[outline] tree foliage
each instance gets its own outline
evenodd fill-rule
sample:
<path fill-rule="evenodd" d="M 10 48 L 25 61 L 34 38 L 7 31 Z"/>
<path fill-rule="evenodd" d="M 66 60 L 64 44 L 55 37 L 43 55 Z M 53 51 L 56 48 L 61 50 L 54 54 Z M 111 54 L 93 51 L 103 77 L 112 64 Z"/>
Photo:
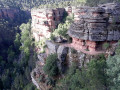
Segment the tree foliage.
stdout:
<path fill-rule="evenodd" d="M 58 71 L 57 62 L 58 58 L 57 60 L 57 55 L 56 54 L 52 54 L 48 56 L 46 60 L 46 63 L 43 69 L 46 74 L 50 77 L 52 77 L 58 75 L 59 72 Z"/>
<path fill-rule="evenodd" d="M 118 47 L 116 49 L 116 55 L 112 56 L 109 56 L 107 62 L 106 60 L 107 64 L 107 70 L 106 68 L 108 79 L 108 89 L 113 90 L 119 90 L 120 88 L 120 40 L 118 43 Z"/>
<path fill-rule="evenodd" d="M 118 0 L 98 0 L 100 1 L 96 0 L 86 0 L 86 4 L 90 6 L 96 6 L 100 4 L 109 3 L 117 1 L 120 1 Z"/>
<path fill-rule="evenodd" d="M 68 39 L 69 37 L 67 34 L 68 28 L 69 30 L 70 25 L 73 21 L 73 16 L 67 16 L 65 19 L 65 23 L 62 23 L 58 25 L 58 28 L 53 31 L 50 38 L 51 39 L 52 39 L 53 41 L 54 37 L 61 36 Z"/>
<path fill-rule="evenodd" d="M 31 24 L 30 26 L 31 22 L 26 23 L 28 24 L 23 24 L 20 26 L 21 32 L 21 40 L 20 40 L 22 44 L 23 45 L 19 48 L 24 51 L 24 52 L 28 57 L 30 54 L 30 48 L 32 40 L 31 35 L 31 30 L 30 32 L 31 28 Z"/>
<path fill-rule="evenodd" d="M 107 87 L 111 90 L 119 90 L 120 88 L 120 55 L 117 55 L 113 56 L 109 56 L 108 60 L 107 61 L 107 68 L 108 82 L 109 82 L 108 85 L 110 87 Z"/>
<path fill-rule="evenodd" d="M 36 55 L 33 51 L 34 48 L 31 43 L 32 43 L 31 39 L 30 26 L 31 28 L 30 24 L 25 24 L 20 27 L 24 30 L 22 30 L 21 34 L 17 33 L 15 39 L 10 46 L 5 49 L 4 52 L 8 53 L 5 56 L 0 53 L 1 57 L 0 55 L 0 90 L 32 90 L 30 89 L 35 90 L 35 87 L 30 84 L 31 82 L 30 74 L 33 68 L 35 67 Z M 24 51 L 24 53 L 20 54 L 19 47 L 20 49 L 20 45 L 22 47 L 22 51 Z M 27 54 L 29 51 L 29 55 Z M 2 52 L 4 51 L 2 50 L 1 50 Z M 28 57 L 29 56 L 31 57 Z"/>
<path fill-rule="evenodd" d="M 91 60 L 89 64 L 87 65 L 87 69 L 83 67 L 84 68 L 79 69 L 74 63 L 73 65 L 69 70 L 68 74 L 60 81 L 59 85 L 56 86 L 56 90 L 105 90 L 106 88 L 106 78 L 105 69 L 106 65 L 105 58 L 102 56 L 99 57 L 99 58 L 95 60 Z"/>
<path fill-rule="evenodd" d="M 79 3 L 80 5 L 81 1 L 83 3 L 86 1 L 84 0 L 73 0 L 75 1 L 71 0 L 1 0 L 0 3 L 0 8 L 6 7 L 7 8 L 11 7 L 15 7 L 23 9 L 30 9 L 34 7 L 39 7 L 37 6 L 42 7 L 50 7 L 48 8 L 53 7 L 64 7 L 69 5 L 70 4 L 75 5 Z"/>

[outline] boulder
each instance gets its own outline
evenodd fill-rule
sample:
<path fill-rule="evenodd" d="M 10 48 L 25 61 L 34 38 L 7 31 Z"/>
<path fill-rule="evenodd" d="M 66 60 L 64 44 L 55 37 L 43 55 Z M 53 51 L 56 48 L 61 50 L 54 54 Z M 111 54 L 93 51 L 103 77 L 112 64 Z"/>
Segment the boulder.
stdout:
<path fill-rule="evenodd" d="M 65 42 L 64 41 L 64 39 L 60 36 L 54 38 L 54 42 L 59 43 Z"/>
<path fill-rule="evenodd" d="M 49 54 L 53 53 L 57 53 L 57 48 L 58 50 L 59 45 L 49 40 L 48 41 L 47 39 L 46 44 L 49 50 Z"/>
<path fill-rule="evenodd" d="M 66 69 L 66 59 L 68 52 L 68 47 L 63 46 L 59 46 L 59 47 L 57 51 L 58 58 L 59 60 L 57 64 L 59 69 L 61 72 L 62 73 L 64 73 Z"/>
<path fill-rule="evenodd" d="M 65 62 L 67 55 L 68 51 L 68 47 L 63 46 L 59 46 L 58 51 L 57 49 L 58 58 L 60 61 L 61 62 Z"/>

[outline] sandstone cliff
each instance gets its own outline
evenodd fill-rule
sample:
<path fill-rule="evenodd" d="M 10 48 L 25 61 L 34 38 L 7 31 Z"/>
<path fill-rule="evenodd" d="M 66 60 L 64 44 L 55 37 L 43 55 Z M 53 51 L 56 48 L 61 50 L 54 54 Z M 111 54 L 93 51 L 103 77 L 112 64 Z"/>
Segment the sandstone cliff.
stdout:
<path fill-rule="evenodd" d="M 68 32 L 69 36 L 72 37 L 72 43 L 63 43 L 52 41 L 48 41 L 47 39 L 46 43 L 47 47 L 46 48 L 46 57 L 51 54 L 54 53 L 55 53 L 59 56 L 57 57 L 59 60 L 57 62 L 58 67 L 62 74 L 64 74 L 70 65 L 71 67 L 72 62 L 77 62 L 77 64 L 79 67 L 80 68 L 84 66 L 85 68 L 86 66 L 86 64 L 90 62 L 90 60 L 96 57 L 100 54 L 103 53 L 107 56 L 109 54 L 113 55 L 117 45 L 117 42 L 120 38 L 120 15 L 120 5 L 116 3 L 108 3 L 110 4 L 101 5 L 97 7 L 80 7 L 75 9 L 77 10 L 74 10 L 74 21 L 71 25 Z M 43 70 L 41 70 L 45 64 L 45 60 L 47 60 L 41 56 L 39 56 L 39 67 L 36 67 L 37 73 L 36 71 L 32 71 L 38 74 L 34 76 L 39 77 L 42 75 L 45 76 Z M 38 24 L 39 24 L 37 28 L 38 28 L 38 32 L 43 32 L 44 28 L 40 29 L 40 25 L 39 22 L 43 22 L 45 19 L 42 21 L 43 20 L 37 18 L 36 20 L 37 22 L 33 21 L 33 27 Z M 39 83 L 38 83 L 35 77 L 32 76 L 33 81 L 36 86 L 40 89 L 40 85 L 43 85 Z M 104 43 L 111 44 L 105 49 L 103 49 L 103 47 Z M 68 9 L 68 13 L 69 15 L 72 11 L 70 6 Z M 35 14 L 33 18 L 34 18 L 41 14 L 36 15 Z M 42 17 L 40 16 L 39 16 L 40 18 Z M 43 26 L 45 24 L 44 22 Z M 38 41 L 40 40 L 38 39 L 37 39 Z M 44 76 L 43 80 L 45 78 Z M 101 52 L 98 51 L 100 50 Z"/>
<path fill-rule="evenodd" d="M 56 28 L 57 28 L 58 24 L 62 22 L 65 16 L 66 11 L 65 10 L 64 8 L 58 8 L 54 9 L 35 9 L 37 10 L 33 9 L 31 12 L 32 20 L 32 28 L 33 34 L 35 38 L 36 42 L 37 41 L 41 40 L 39 39 L 43 37 L 49 38 L 52 31 Z"/>
<path fill-rule="evenodd" d="M 97 7 L 90 7 L 86 6 L 77 8 L 74 14 L 74 21 L 71 25 L 68 31 L 69 36 L 72 37 L 73 40 L 72 41 L 73 47 L 79 50 L 86 52 L 90 51 L 90 53 L 95 53 L 93 54 L 100 53 L 96 51 L 103 51 L 104 42 L 110 45 L 114 45 L 112 44 L 117 43 L 118 40 L 120 40 L 120 8 L 120 4 L 118 3 L 109 3 L 107 4 L 100 5 Z"/>
<path fill-rule="evenodd" d="M 120 35 L 120 4 L 114 3 L 111 3 L 107 4 L 101 5 L 97 7 L 83 7 L 77 8 L 77 9 L 74 15 L 75 21 L 71 26 L 68 32 L 68 34 L 72 37 L 78 38 L 83 40 L 98 41 L 107 41 L 105 40 L 109 41 L 118 40 L 120 39 L 119 33 Z"/>

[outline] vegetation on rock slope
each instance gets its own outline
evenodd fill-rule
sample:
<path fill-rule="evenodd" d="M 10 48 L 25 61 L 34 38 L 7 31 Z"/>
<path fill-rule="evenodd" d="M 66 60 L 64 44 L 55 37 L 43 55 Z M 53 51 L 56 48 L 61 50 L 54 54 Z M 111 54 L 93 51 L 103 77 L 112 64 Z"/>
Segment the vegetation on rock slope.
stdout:
<path fill-rule="evenodd" d="M 8 38 L 2 38 L 0 37 L 0 83 L 0 90 L 6 89 L 17 90 L 35 90 L 35 88 L 31 82 L 30 74 L 31 70 L 35 67 L 35 62 L 37 58 L 35 52 L 33 51 L 34 49 L 33 41 L 31 37 L 30 22 L 21 26 L 21 32 L 20 34 L 19 27 L 20 23 L 19 25 L 16 21 L 14 25 L 11 21 L 1 19 L 0 22 L 0 36 L 6 35 L 6 33 L 10 35 L 11 36 L 5 36 Z M 85 89 L 98 90 L 97 88 L 104 90 L 104 88 L 107 88 L 111 90 L 118 90 L 120 89 L 119 85 L 120 79 L 120 75 L 119 70 L 120 70 L 119 66 L 120 56 L 119 58 L 120 50 L 120 46 L 119 46 L 116 51 L 116 55 L 114 56 L 109 56 L 108 60 L 105 62 L 104 58 L 99 58 L 96 60 L 91 61 L 88 65 L 88 69 L 84 68 L 84 67 L 80 69 L 76 66 L 70 68 L 67 75 L 60 81 L 57 82 L 55 86 L 55 90 L 59 89 L 60 90 L 68 89 L 72 90 L 77 89 L 75 90 Z M 52 3 L 52 1 L 44 0 L 35 0 L 29 1 L 31 0 L 19 0 L 15 1 L 11 0 L 1 0 L 0 2 L 0 6 L 1 8 L 6 7 L 6 8 L 11 7 L 17 7 L 27 9 L 31 8 L 34 6 L 38 6 L 41 4 L 48 3 Z M 61 35 L 66 36 L 65 32 L 67 27 L 66 24 L 64 24 L 60 25 L 58 29 L 57 28 L 53 34 L 54 35 L 56 36 Z M 96 1 L 87 0 L 87 3 L 92 6 L 98 4 L 98 0 Z M 100 0 L 99 3 L 109 2 L 108 0 Z M 54 4 L 57 5 L 58 1 L 56 0 L 57 1 L 52 0 L 57 3 Z M 69 1 L 64 4 L 69 5 Z M 48 60 L 52 60 L 55 58 L 51 58 Z M 52 70 L 54 70 L 52 72 L 53 74 L 55 70 L 51 69 Z M 112 1 L 110 2 L 115 1 L 116 0 L 110 0 Z M 50 64 L 45 67 L 49 67 Z M 46 69 L 46 70 L 50 70 L 50 69 Z M 21 51 L 19 49 L 20 47 Z M 3 32 L 6 31 L 5 33 Z M 13 36 L 12 38 L 10 37 Z"/>
<path fill-rule="evenodd" d="M 22 30 L 21 34 L 17 33 L 16 36 L 16 38 L 9 48 L 6 47 L 6 50 L 2 52 L 6 52 L 7 51 L 6 55 L 4 55 L 8 58 L 3 57 L 2 53 L 0 57 L 0 84 L 1 82 L 0 87 L 1 87 L 0 90 L 4 90 L 2 89 L 8 90 L 6 89 L 13 90 L 35 90 L 35 88 L 31 83 L 31 79 L 30 74 L 32 70 L 35 66 L 35 63 L 37 59 L 36 55 L 37 54 L 33 52 L 34 48 L 33 44 L 32 46 L 32 41 L 30 31 L 31 31 L 30 28 L 31 28 L 30 23 L 32 22 L 30 22 L 26 24 L 22 24 L 21 27 L 21 32 Z M 21 51 L 19 49 L 20 47 Z"/>
<path fill-rule="evenodd" d="M 120 62 L 120 55 L 119 57 L 120 51 L 120 46 L 117 46 L 119 47 L 115 50 L 117 51 L 116 55 L 112 56 L 110 56 L 107 58 L 104 57 L 104 55 L 100 55 L 95 58 L 88 63 L 87 66 L 87 67 L 78 68 L 77 62 L 73 62 L 73 64 L 69 69 L 66 74 L 62 75 L 64 77 L 60 77 L 60 72 L 59 75 L 59 79 L 54 77 L 48 77 L 50 78 L 51 82 L 50 85 L 52 85 L 54 89 L 55 90 L 119 90 L 120 88 L 119 81 L 120 83 L 120 72 L 119 74 L 120 68 L 119 66 Z M 49 76 L 49 72 L 53 74 L 57 72 L 52 69 L 53 68 L 55 67 L 53 66 L 57 64 L 52 65 L 50 62 L 48 65 L 48 62 L 54 61 L 59 59 L 54 58 L 54 55 L 49 55 L 51 56 L 48 56 L 47 62 L 45 66 L 45 67 L 50 69 L 47 69 L 48 73 L 45 73 Z M 58 70 L 59 72 L 61 71 L 59 70 Z M 46 72 L 46 68 L 45 71 Z M 58 65 L 57 66 L 58 68 Z"/>

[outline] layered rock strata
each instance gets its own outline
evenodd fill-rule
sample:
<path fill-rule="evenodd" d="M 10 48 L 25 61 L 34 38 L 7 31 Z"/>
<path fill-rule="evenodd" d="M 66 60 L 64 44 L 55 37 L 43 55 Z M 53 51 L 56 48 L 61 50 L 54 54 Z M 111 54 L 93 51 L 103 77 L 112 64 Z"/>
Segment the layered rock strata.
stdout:
<path fill-rule="evenodd" d="M 73 39 L 73 44 L 78 45 L 79 45 L 79 47 L 94 51 L 95 51 L 97 47 L 103 44 L 103 42 L 108 41 L 106 42 L 117 41 L 120 39 L 120 4 L 114 3 L 107 3 L 109 4 L 100 5 L 97 7 L 83 7 L 77 8 L 74 16 L 74 23 L 72 23 L 69 29 L 68 33 Z"/>
<path fill-rule="evenodd" d="M 51 31 L 55 29 L 58 25 L 61 21 L 62 23 L 63 17 L 64 19 L 65 9 L 63 8 L 59 8 L 55 9 L 39 9 L 33 10 L 31 11 L 32 21 L 33 36 L 34 35 L 36 41 L 37 41 L 41 40 L 39 39 L 43 37 L 49 38 L 50 36 Z"/>

